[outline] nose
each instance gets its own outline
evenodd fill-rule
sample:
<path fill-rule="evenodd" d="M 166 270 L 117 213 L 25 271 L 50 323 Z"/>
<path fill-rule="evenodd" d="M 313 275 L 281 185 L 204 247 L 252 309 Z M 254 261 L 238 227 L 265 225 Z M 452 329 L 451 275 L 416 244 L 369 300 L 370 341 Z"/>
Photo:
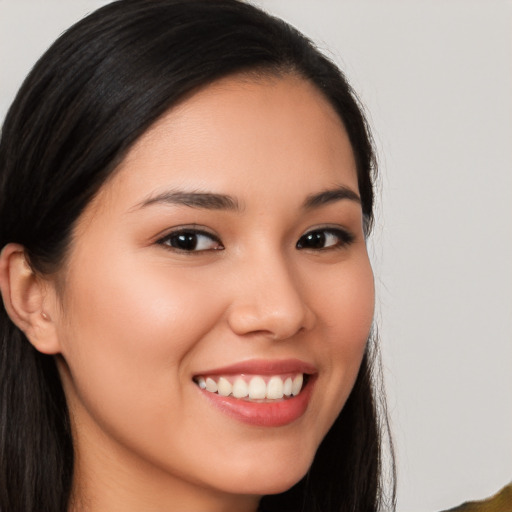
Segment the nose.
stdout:
<path fill-rule="evenodd" d="M 244 272 L 236 272 L 235 296 L 228 310 L 228 322 L 233 332 L 241 336 L 252 334 L 258 334 L 274 340 L 282 340 L 290 338 L 302 331 L 310 330 L 315 323 L 315 314 L 308 303 L 306 290 L 302 287 L 297 274 L 283 259 L 274 257 L 273 260 L 260 258 L 260 262 L 246 262 L 243 266 Z"/>

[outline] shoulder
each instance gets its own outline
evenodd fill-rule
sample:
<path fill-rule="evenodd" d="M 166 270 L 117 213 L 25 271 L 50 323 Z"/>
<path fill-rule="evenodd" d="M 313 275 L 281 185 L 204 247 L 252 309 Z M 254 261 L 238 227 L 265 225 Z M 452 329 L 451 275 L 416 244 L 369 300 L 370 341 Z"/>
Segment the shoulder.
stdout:
<path fill-rule="evenodd" d="M 442 511 L 445 512 L 503 512 L 512 511 L 512 482 L 506 486 L 499 492 L 486 500 L 467 502 L 457 507 Z"/>

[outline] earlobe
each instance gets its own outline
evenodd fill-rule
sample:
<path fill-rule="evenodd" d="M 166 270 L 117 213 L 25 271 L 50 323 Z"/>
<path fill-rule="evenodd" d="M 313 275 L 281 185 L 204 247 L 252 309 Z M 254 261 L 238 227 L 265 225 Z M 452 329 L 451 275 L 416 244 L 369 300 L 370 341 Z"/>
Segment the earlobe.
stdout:
<path fill-rule="evenodd" d="M 53 318 L 52 305 L 56 303 L 48 296 L 54 292 L 49 290 L 49 283 L 34 272 L 27 260 L 24 247 L 18 244 L 11 243 L 5 246 L 0 253 L 0 289 L 6 311 L 15 325 L 22 330 L 31 343 L 38 351 L 48 354 L 54 354 L 60 351 Z"/>

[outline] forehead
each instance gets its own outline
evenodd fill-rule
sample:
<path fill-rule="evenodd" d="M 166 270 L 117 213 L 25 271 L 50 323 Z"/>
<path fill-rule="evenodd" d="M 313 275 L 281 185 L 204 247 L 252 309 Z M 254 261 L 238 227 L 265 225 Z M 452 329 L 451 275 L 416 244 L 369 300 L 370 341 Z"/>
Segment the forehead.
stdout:
<path fill-rule="evenodd" d="M 282 191 L 288 195 L 296 188 L 326 188 L 340 184 L 352 187 L 357 193 L 357 175 L 352 149 L 342 121 L 320 91 L 308 81 L 295 76 L 273 77 L 258 77 L 239 76 L 223 79 L 203 89 L 170 110 L 141 136 L 128 153 L 111 181 L 104 186 L 103 192 L 115 193 L 122 188 L 124 197 L 139 197 L 144 194 L 157 193 L 163 188 L 193 189 L 264 198 L 265 187 L 270 192 Z"/>

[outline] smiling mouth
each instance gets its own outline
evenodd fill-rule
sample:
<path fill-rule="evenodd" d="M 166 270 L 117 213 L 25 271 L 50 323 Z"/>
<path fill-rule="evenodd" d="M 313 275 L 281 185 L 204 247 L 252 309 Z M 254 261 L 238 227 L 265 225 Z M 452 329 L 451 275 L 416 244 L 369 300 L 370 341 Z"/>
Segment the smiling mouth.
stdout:
<path fill-rule="evenodd" d="M 203 397 L 217 409 L 238 421 L 256 427 L 275 428 L 293 424 L 306 413 L 318 376 L 318 372 L 315 366 L 297 359 L 277 360 L 256 360 L 242 362 L 213 370 L 206 370 L 193 376 L 193 381 Z"/>
<path fill-rule="evenodd" d="M 211 376 L 201 375 L 194 378 L 194 381 L 201 390 L 224 397 L 231 397 L 242 400 L 252 402 L 271 402 L 289 399 L 298 395 L 307 383 L 309 375 L 302 373 L 289 373 L 291 374 L 269 375 L 248 375 L 242 374 L 237 376 L 229 375 L 219 375 Z"/>

